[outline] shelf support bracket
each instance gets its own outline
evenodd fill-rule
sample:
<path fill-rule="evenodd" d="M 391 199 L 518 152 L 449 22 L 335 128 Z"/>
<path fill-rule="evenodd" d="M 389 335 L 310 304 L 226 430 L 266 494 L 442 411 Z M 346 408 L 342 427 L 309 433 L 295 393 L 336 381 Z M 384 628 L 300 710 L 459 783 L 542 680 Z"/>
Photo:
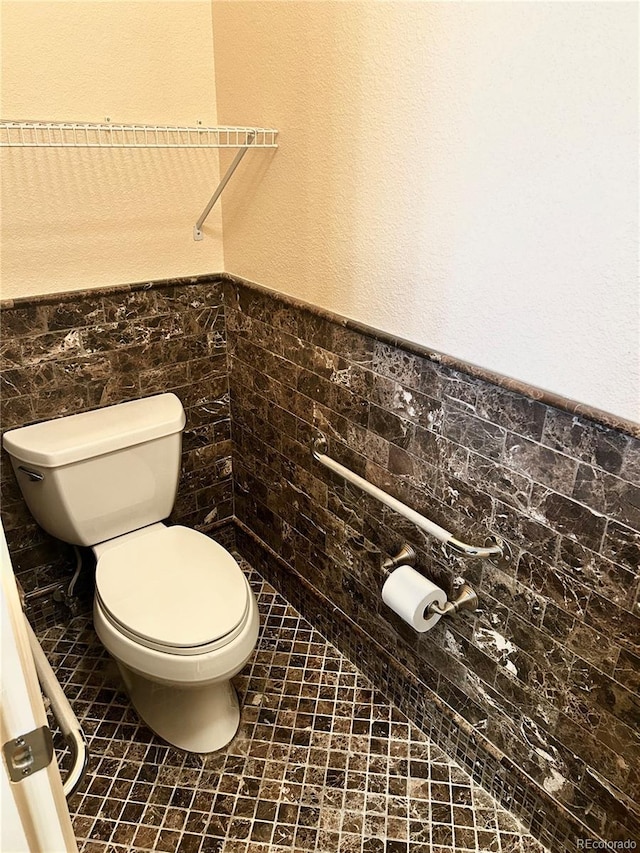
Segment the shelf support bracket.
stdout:
<path fill-rule="evenodd" d="M 193 229 L 193 236 L 195 241 L 199 241 L 203 240 L 204 235 L 201 229 L 204 222 L 242 159 L 253 142 L 256 136 L 255 132 L 250 132 L 247 136 L 245 146 L 239 150 L 230 166 L 221 180 L 212 196 L 196 223 Z"/>

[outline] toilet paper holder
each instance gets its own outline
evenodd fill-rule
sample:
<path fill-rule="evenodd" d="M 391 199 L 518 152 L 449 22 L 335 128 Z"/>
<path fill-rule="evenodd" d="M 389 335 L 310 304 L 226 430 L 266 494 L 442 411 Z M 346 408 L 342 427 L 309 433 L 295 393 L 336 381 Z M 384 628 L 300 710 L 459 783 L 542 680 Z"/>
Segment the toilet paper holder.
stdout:
<path fill-rule="evenodd" d="M 425 616 L 430 615 L 437 614 L 441 616 L 450 616 L 462 610 L 476 611 L 479 601 L 478 596 L 469 584 L 464 583 L 460 589 L 458 596 L 453 601 L 449 600 L 441 607 L 435 602 L 430 605 L 426 610 Z"/>
<path fill-rule="evenodd" d="M 382 564 L 382 569 L 386 576 L 402 565 L 407 565 L 415 567 L 417 555 L 413 547 L 409 544 L 405 543 L 394 557 L 387 557 Z"/>
<path fill-rule="evenodd" d="M 425 618 L 429 615 L 437 614 L 441 616 L 451 616 L 462 610 L 476 611 L 479 601 L 477 594 L 469 584 L 465 582 L 460 588 L 458 595 L 453 601 L 449 600 L 441 607 L 435 602 L 430 605 L 425 612 Z M 404 543 L 396 555 L 385 559 L 382 564 L 382 569 L 386 576 L 402 565 L 415 566 L 417 555 L 414 548 L 409 543 Z"/>

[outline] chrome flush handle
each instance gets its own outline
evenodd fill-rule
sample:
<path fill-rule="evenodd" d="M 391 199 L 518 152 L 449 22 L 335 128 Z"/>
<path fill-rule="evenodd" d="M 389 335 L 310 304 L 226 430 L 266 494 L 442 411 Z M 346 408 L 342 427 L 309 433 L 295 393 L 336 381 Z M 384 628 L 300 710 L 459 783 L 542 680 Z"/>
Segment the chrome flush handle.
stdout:
<path fill-rule="evenodd" d="M 39 482 L 44 480 L 44 474 L 27 468 L 23 466 L 18 466 L 18 470 L 26 474 L 31 481 L 35 482 Z"/>

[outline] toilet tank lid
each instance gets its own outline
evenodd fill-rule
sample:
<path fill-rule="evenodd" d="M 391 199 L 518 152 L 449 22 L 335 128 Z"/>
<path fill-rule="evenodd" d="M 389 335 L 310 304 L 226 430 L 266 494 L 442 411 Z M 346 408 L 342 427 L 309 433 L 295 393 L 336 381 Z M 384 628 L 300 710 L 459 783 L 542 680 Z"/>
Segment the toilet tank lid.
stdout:
<path fill-rule="evenodd" d="M 21 461 L 45 467 L 58 467 L 118 450 L 182 431 L 185 424 L 185 412 L 179 399 L 175 394 L 166 393 L 31 425 L 6 432 L 3 437 L 3 445 L 10 455 Z"/>

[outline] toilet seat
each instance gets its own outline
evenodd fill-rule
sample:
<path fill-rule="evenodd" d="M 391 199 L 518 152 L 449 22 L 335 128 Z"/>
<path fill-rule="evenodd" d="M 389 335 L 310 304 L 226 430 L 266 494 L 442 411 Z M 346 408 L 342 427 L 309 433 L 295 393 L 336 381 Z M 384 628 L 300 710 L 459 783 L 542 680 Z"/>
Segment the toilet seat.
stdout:
<path fill-rule="evenodd" d="M 238 564 L 227 550 L 203 534 L 186 527 L 155 525 L 148 529 L 123 536 L 100 547 L 96 571 L 96 597 L 105 616 L 112 625 L 126 636 L 143 646 L 176 655 L 197 655 L 223 647 L 240 634 L 248 617 L 251 592 Z"/>

